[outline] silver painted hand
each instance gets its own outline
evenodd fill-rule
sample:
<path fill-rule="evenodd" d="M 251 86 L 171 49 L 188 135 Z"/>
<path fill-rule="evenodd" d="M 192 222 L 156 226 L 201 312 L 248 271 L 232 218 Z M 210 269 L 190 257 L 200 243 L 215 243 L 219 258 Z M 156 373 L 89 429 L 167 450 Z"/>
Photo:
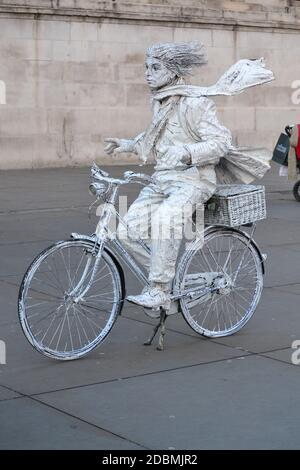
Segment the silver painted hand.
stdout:
<path fill-rule="evenodd" d="M 134 150 L 134 141 L 132 140 L 123 139 L 115 138 L 105 138 L 107 139 L 103 140 L 109 144 L 104 148 L 104 150 L 108 155 L 114 154 L 112 153 L 133 152 Z"/>

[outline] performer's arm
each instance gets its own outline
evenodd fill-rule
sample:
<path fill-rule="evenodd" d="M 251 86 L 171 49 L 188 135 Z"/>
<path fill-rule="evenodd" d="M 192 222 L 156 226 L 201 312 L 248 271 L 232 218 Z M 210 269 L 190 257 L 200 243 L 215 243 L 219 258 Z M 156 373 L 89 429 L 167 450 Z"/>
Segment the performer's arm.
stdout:
<path fill-rule="evenodd" d="M 107 138 L 103 140 L 107 143 L 107 145 L 104 149 L 104 151 L 108 154 L 119 153 L 123 153 L 123 152 L 139 154 L 140 142 L 144 134 L 145 133 L 141 133 L 133 139 Z"/>
<path fill-rule="evenodd" d="M 199 138 L 199 142 L 192 144 L 185 145 L 190 161 L 189 163 L 199 166 L 204 166 L 208 164 L 217 164 L 220 158 L 226 155 L 231 145 L 232 139 L 230 131 L 219 123 L 216 110 L 216 106 L 212 100 L 205 98 L 201 98 L 193 101 L 193 106 L 189 107 L 186 114 L 187 122 L 191 132 L 195 135 L 195 138 Z"/>

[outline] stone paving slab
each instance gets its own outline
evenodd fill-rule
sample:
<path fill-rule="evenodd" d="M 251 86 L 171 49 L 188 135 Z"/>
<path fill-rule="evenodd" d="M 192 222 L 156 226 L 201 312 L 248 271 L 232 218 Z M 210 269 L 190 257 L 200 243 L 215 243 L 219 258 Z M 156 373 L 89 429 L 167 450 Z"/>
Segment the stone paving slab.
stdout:
<path fill-rule="evenodd" d="M 284 292 L 291 293 L 296 295 L 300 295 L 300 283 L 297 283 L 293 284 L 283 285 L 279 287 L 276 287 L 276 291 L 277 289 L 280 293 L 281 291 Z"/>
<path fill-rule="evenodd" d="M 271 358 L 290 365 L 292 364 L 296 367 L 298 367 L 298 373 L 300 373 L 300 353 L 298 352 L 299 348 L 299 346 L 298 345 L 297 350 L 290 347 L 284 349 L 278 350 L 271 352 L 263 353 L 262 356 Z M 293 352 L 294 353 L 296 353 L 295 358 L 299 364 L 293 364 L 292 359 Z M 300 334 L 298 338 L 299 342 L 300 340 Z"/>
<path fill-rule="evenodd" d="M 3 282 L 0 278 L 0 297 L 1 301 L 0 316 L 0 328 L 6 325 L 10 325 L 16 323 L 18 320 L 16 313 L 17 313 L 17 308 L 18 286 L 11 284 L 7 282 Z M 16 280 L 19 278 L 15 278 L 15 282 Z"/>
<path fill-rule="evenodd" d="M 267 449 L 283 449 L 300 448 L 298 433 L 299 426 L 298 413 L 298 389 L 300 385 L 300 375 L 296 366 L 288 366 L 273 360 L 256 356 L 188 368 L 111 383 L 91 386 L 67 391 L 45 394 L 40 397 L 41 401 L 95 424 L 107 428 L 153 449 L 167 449 L 171 447 L 177 449 Z"/>
<path fill-rule="evenodd" d="M 10 245 L 0 246 L 0 256 L 1 260 L 0 269 L 0 279 L 8 280 L 10 276 L 14 276 L 18 275 L 21 279 L 30 264 L 37 255 L 50 244 L 48 241 L 44 241 L 40 242 L 38 241 L 33 243 L 25 244 Z"/>
<path fill-rule="evenodd" d="M 28 450 L 33 449 L 58 449 L 70 449 L 74 450 L 81 449 L 118 449 L 135 450 L 142 449 L 141 446 L 100 428 L 92 425 L 67 414 L 59 411 L 27 398 L 0 402 L 1 427 L 0 428 L 0 449 L 24 449 Z"/>
<path fill-rule="evenodd" d="M 278 219 L 274 218 L 268 218 L 265 220 L 257 222 L 256 229 L 254 236 L 254 240 L 258 243 L 260 247 L 265 249 L 267 253 L 270 247 L 277 246 L 281 246 L 284 248 L 288 247 L 291 244 L 297 244 L 299 239 L 300 227 L 300 222 L 298 213 L 292 216 L 290 220 L 285 220 L 282 218 Z M 297 206 L 300 212 L 300 207 Z"/>
<path fill-rule="evenodd" d="M 4 387 L 0 386 L 0 402 L 6 400 L 8 400 L 16 398 L 21 397 L 21 395 L 12 390 L 9 389 Z M 1 378 L 1 374 L 0 376 Z"/>
<path fill-rule="evenodd" d="M 264 287 L 274 287 L 289 284 L 299 283 L 300 277 L 300 265 L 299 260 L 300 260 L 294 250 L 287 246 L 284 245 L 280 246 L 267 247 L 263 252 L 267 254 L 267 259 L 265 266 Z"/>
<path fill-rule="evenodd" d="M 41 210 L 25 213 L 5 215 L 0 216 L 0 224 L 3 223 L 0 233 L 0 249 L 10 246 L 15 246 L 17 249 L 25 245 L 23 243 L 31 243 L 41 241 L 49 244 L 53 241 L 69 238 L 71 232 L 81 232 L 89 234 L 94 231 L 96 220 L 90 221 L 88 217 L 88 210 L 85 208 L 83 213 L 76 209 L 68 208 L 67 209 Z"/>

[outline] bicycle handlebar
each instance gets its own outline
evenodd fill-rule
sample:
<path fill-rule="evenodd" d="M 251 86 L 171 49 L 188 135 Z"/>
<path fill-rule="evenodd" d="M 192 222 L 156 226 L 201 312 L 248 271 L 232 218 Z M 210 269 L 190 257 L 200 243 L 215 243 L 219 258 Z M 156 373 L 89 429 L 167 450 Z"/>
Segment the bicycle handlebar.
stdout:
<path fill-rule="evenodd" d="M 132 171 L 128 171 L 124 172 L 124 179 L 114 178 L 110 177 L 108 173 L 102 170 L 98 167 L 96 163 L 93 163 L 91 170 L 91 173 L 94 178 L 100 181 L 104 181 L 108 183 L 121 185 L 122 184 L 126 184 L 134 182 L 132 181 L 142 184 L 141 180 L 149 182 L 153 182 L 153 180 L 151 176 L 141 173 L 135 173 Z"/>

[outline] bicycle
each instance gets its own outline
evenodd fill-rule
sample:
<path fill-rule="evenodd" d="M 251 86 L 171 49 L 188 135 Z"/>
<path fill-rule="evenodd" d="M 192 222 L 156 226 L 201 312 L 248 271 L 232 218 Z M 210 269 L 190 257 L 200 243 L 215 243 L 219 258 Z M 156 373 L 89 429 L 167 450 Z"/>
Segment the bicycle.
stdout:
<path fill-rule="evenodd" d="M 115 206 L 120 186 L 131 183 L 147 184 L 153 180 L 149 175 L 125 171 L 123 179 L 113 178 L 94 163 L 91 170 L 93 181 L 90 185 L 90 192 L 105 202 L 94 235 L 71 234 L 70 240 L 59 241 L 42 251 L 33 261 L 25 273 L 20 287 L 18 305 L 19 317 L 24 334 L 31 345 L 43 355 L 60 360 L 71 360 L 81 358 L 102 343 L 109 334 L 122 310 L 126 296 L 124 272 L 120 260 L 124 263 L 144 286 L 148 285 L 147 274 L 122 245 L 121 241 L 109 235 L 108 224 L 114 212 L 120 223 L 124 223 Z M 204 246 L 196 239 L 179 258 L 171 296 L 172 301 L 170 311 L 160 310 L 160 320 L 146 344 L 150 345 L 159 329 L 160 333 L 157 349 L 162 350 L 164 345 L 165 321 L 170 314 L 181 313 L 188 324 L 196 333 L 209 337 L 222 337 L 236 333 L 250 320 L 258 304 L 263 286 L 264 262 L 266 255 L 262 254 L 253 237 L 255 222 L 250 234 L 240 228 L 221 225 L 206 226 L 204 233 Z M 149 247 L 140 239 L 143 248 L 149 251 Z"/>
<path fill-rule="evenodd" d="M 299 180 L 294 183 L 292 191 L 294 197 L 297 202 L 300 202 L 300 180 Z M 292 132 L 292 130 L 294 125 L 289 125 L 285 126 L 285 132 L 288 137 L 291 138 Z M 296 166 L 296 170 L 298 175 L 300 171 L 300 161 L 297 155 Z M 288 165 L 288 157 L 287 155 L 285 161 L 284 165 L 287 167 Z"/>

